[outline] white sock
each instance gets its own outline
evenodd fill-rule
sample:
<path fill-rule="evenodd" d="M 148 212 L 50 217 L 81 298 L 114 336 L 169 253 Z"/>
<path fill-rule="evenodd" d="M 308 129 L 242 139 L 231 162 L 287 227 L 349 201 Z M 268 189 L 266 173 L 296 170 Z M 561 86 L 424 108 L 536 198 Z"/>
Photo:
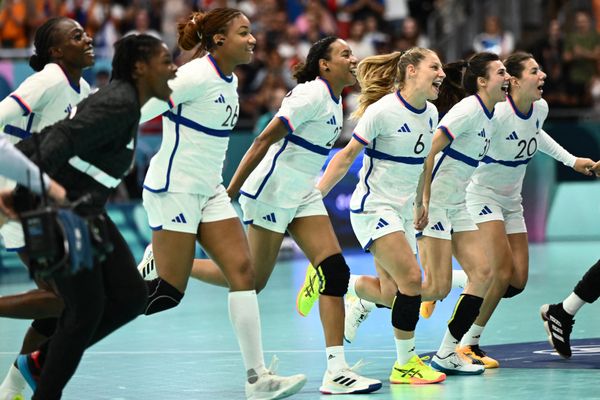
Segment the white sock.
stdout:
<path fill-rule="evenodd" d="M 452 281 L 451 286 L 453 289 L 458 288 L 463 288 L 463 290 L 467 283 L 467 276 L 465 272 L 461 269 L 459 270 L 452 270 Z"/>
<path fill-rule="evenodd" d="M 408 339 L 402 339 L 394 338 L 396 347 L 397 359 L 398 364 L 401 366 L 405 364 L 415 355 L 416 355 L 415 350 L 415 337 Z"/>
<path fill-rule="evenodd" d="M 481 326 L 474 324 L 472 324 L 469 330 L 463 337 L 461 341 L 461 345 L 463 346 L 472 345 L 478 345 L 480 341 L 480 337 L 485 327 L 486 326 Z"/>
<path fill-rule="evenodd" d="M 355 275 L 351 274 L 348 286 L 348 290 L 347 293 L 354 296 L 358 296 L 356 292 L 355 286 L 356 282 L 361 276 L 359 275 Z"/>
<path fill-rule="evenodd" d="M 26 382 L 19 370 L 12 363 L 4 380 L 0 386 L 0 393 L 9 392 L 17 393 L 21 393 L 25 390 Z"/>
<path fill-rule="evenodd" d="M 446 331 L 440 347 L 437 352 L 438 357 L 443 358 L 447 357 L 451 353 L 456 351 L 456 348 L 459 342 L 459 340 L 453 337 L 448 328 Z"/>
<path fill-rule="evenodd" d="M 364 309 L 369 312 L 373 310 L 374 307 L 375 309 L 376 304 L 368 300 L 363 299 L 359 299 L 359 301 L 363 308 Z"/>
<path fill-rule="evenodd" d="M 334 374 L 341 370 L 341 369 L 348 368 L 345 358 L 344 347 L 342 346 L 333 346 L 329 347 L 326 347 L 327 363 L 327 367 L 328 371 Z"/>
<path fill-rule="evenodd" d="M 255 378 L 266 372 L 262 344 L 260 317 L 256 292 L 254 289 L 250 291 L 242 291 L 230 292 L 228 297 L 229 313 L 230 320 L 233 326 L 236 335 L 250 383 L 253 383 L 251 378 Z"/>
<path fill-rule="evenodd" d="M 573 292 L 562 302 L 563 307 L 566 312 L 571 315 L 574 316 L 578 311 L 586 302 Z"/>

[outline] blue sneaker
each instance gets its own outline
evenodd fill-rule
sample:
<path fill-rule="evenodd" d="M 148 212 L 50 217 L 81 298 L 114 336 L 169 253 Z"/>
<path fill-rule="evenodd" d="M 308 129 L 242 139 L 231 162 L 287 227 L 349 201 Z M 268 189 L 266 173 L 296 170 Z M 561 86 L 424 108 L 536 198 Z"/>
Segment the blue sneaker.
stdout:
<path fill-rule="evenodd" d="M 35 393 L 40 376 L 41 371 L 41 367 L 38 360 L 39 355 L 39 351 L 36 351 L 30 354 L 23 354 L 18 356 L 16 362 L 17 367 L 24 378 L 32 390 Z"/>

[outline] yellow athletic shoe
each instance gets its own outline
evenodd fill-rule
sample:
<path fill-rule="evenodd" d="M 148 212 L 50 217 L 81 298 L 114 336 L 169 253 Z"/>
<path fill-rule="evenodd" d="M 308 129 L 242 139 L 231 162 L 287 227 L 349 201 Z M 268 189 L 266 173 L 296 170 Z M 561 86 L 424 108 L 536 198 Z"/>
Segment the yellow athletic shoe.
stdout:
<path fill-rule="evenodd" d="M 436 305 L 436 301 L 422 301 L 420 307 L 420 316 L 426 319 L 430 318 L 433 313 L 434 310 Z"/>
<path fill-rule="evenodd" d="M 446 379 L 446 374 L 437 371 L 428 365 L 424 363 L 422 359 L 418 355 L 414 355 L 404 366 L 400 366 L 396 360 L 389 379 L 391 384 L 431 384 L 441 382 Z"/>
<path fill-rule="evenodd" d="M 490 357 L 477 345 L 468 345 L 460 347 L 457 351 L 461 353 L 470 359 L 478 361 L 483 364 L 486 369 L 491 369 L 499 367 L 499 362 L 496 360 Z"/>
<path fill-rule="evenodd" d="M 314 304 L 318 299 L 321 288 L 324 287 L 323 277 L 319 274 L 317 269 L 312 266 L 312 264 L 309 264 L 306 273 L 305 280 L 297 295 L 296 306 L 298 313 L 302 316 L 306 317 L 310 312 Z"/>

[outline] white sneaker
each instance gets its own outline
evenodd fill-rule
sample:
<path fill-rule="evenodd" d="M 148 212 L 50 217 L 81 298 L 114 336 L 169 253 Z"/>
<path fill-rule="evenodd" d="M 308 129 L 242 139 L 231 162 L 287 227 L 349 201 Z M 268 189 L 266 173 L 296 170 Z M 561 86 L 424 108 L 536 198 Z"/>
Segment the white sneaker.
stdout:
<path fill-rule="evenodd" d="M 321 387 L 319 389 L 322 394 L 364 394 L 373 392 L 379 390 L 382 386 L 381 381 L 364 377 L 354 372 L 359 369 L 362 364 L 361 364 L 360 360 L 356 365 L 351 368 L 344 368 L 336 373 L 332 373 L 327 370 L 324 375 Z"/>
<path fill-rule="evenodd" d="M 361 299 L 356 296 L 347 294 L 345 301 L 345 315 L 344 338 L 349 344 L 353 341 L 356 335 L 358 329 L 362 322 L 366 320 L 373 307 L 366 307 Z"/>
<path fill-rule="evenodd" d="M 453 352 L 441 359 L 436 353 L 432 358 L 431 365 L 435 369 L 448 375 L 474 375 L 481 374 L 485 371 L 485 366 L 481 364 L 474 364 L 468 359 L 461 354 L 456 352 Z"/>
<path fill-rule="evenodd" d="M 6 376 L 0 387 L 0 400 L 26 400 L 22 393 L 24 391 L 27 384 L 20 371 L 12 364 Z"/>
<path fill-rule="evenodd" d="M 149 244 L 146 248 L 142 259 L 138 265 L 137 268 L 139 272 L 143 279 L 149 281 L 158 278 L 158 274 L 156 270 L 154 258 L 152 248 L 152 244 Z"/>
<path fill-rule="evenodd" d="M 247 400 L 263 400 L 280 399 L 291 396 L 301 390 L 306 382 L 306 376 L 302 374 L 293 375 L 288 377 L 278 376 L 269 371 L 266 373 L 260 376 L 256 382 L 252 384 L 246 381 L 245 389 Z"/>
<path fill-rule="evenodd" d="M 25 398 L 20 392 L 8 391 L 0 391 L 0 400 L 25 400 Z"/>

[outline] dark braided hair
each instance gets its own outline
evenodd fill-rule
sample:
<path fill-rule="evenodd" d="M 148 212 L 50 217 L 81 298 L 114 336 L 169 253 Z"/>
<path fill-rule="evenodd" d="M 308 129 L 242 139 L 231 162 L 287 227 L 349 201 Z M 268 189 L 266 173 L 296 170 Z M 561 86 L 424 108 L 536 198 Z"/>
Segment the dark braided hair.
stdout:
<path fill-rule="evenodd" d="M 50 55 L 50 48 L 56 45 L 57 41 L 57 27 L 63 20 L 70 20 L 66 17 L 55 17 L 50 19 L 40 26 L 36 31 L 34 39 L 34 43 L 35 53 L 29 58 L 29 64 L 34 71 L 38 72 L 42 70 L 46 64 L 52 62 Z"/>
<path fill-rule="evenodd" d="M 144 34 L 134 34 L 125 36 L 114 44 L 115 52 L 112 62 L 112 70 L 111 81 L 115 79 L 128 81 L 134 83 L 134 78 L 133 74 L 136 61 L 141 61 L 148 62 L 158 51 L 163 44 L 162 41 L 152 36 Z"/>
<path fill-rule="evenodd" d="M 330 60 L 331 52 L 331 44 L 339 38 L 335 36 L 327 36 L 314 43 L 311 47 L 307 56 L 305 63 L 300 63 L 295 66 L 293 74 L 298 83 L 304 83 L 315 79 L 320 75 L 319 62 L 320 59 Z"/>
<path fill-rule="evenodd" d="M 482 77 L 489 78 L 487 68 L 489 63 L 500 60 L 499 56 L 493 53 L 485 52 L 481 52 L 475 54 L 466 61 L 462 60 L 444 65 L 443 70 L 447 74 L 440 88 L 439 96 L 434 102 L 441 117 L 453 106 L 468 95 L 472 95 L 476 94 L 478 89 L 477 82 L 477 78 Z"/>

